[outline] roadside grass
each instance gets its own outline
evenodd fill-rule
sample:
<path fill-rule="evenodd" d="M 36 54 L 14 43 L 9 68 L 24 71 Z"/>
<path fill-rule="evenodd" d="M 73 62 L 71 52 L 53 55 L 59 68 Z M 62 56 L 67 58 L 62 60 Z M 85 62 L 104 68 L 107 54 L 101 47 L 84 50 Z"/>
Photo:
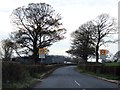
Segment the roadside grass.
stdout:
<path fill-rule="evenodd" d="M 9 88 L 15 88 L 13 89 L 18 88 L 27 88 L 31 86 L 33 84 L 39 80 L 37 79 L 40 79 L 44 73 L 36 73 L 36 75 L 35 73 L 33 77 L 30 77 L 30 76 L 25 79 L 26 80 L 19 81 L 9 82 L 11 83 L 8 82 L 7 84 L 3 84 L 3 87 L 5 87 L 1 90 L 7 90 Z"/>
<path fill-rule="evenodd" d="M 48 72 L 38 73 L 33 74 L 33 75 L 31 78 L 30 76 L 25 79 L 26 80 L 19 81 L 9 82 L 11 83 L 7 82 L 9 83 L 4 85 L 3 83 L 3 88 L 4 86 L 3 90 L 7 90 L 9 88 L 17 88 L 15 89 L 20 88 L 29 88 L 35 84 L 36 82 L 40 82 L 40 80 L 46 76 L 48 76 L 46 75 L 52 71 L 46 71 Z"/>
<path fill-rule="evenodd" d="M 114 62 L 116 63 L 105 63 L 102 65 L 109 66 L 120 66 L 120 62 L 118 63 Z"/>
<path fill-rule="evenodd" d="M 108 74 L 96 73 L 85 70 L 84 70 L 80 68 L 76 67 L 75 70 L 80 73 L 82 73 L 96 77 L 100 77 L 112 80 L 118 80 L 120 77 L 120 76 L 116 76 L 113 74 Z"/>
<path fill-rule="evenodd" d="M 31 77 L 26 78 L 25 80 L 21 81 L 17 82 L 19 81 L 9 82 L 11 83 L 8 82 L 7 84 L 3 84 L 3 88 L 4 86 L 3 90 L 7 90 L 9 88 L 19 88 L 28 87 L 29 84 L 34 82 L 34 79 Z"/>

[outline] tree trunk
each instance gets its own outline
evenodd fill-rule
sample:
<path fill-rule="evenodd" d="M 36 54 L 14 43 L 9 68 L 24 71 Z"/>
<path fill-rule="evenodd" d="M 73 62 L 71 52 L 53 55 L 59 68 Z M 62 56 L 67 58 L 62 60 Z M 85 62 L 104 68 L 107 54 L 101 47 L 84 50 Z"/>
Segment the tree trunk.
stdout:
<path fill-rule="evenodd" d="M 38 60 L 38 53 L 37 42 L 37 38 L 35 37 L 33 44 L 33 59 L 35 63 L 36 64 Z"/>
<path fill-rule="evenodd" d="M 37 54 L 38 53 L 34 52 L 33 57 L 33 59 L 35 63 L 36 64 L 38 60 Z"/>
<path fill-rule="evenodd" d="M 98 41 L 96 47 L 96 63 L 98 63 L 99 57 L 99 52 L 98 54 L 99 49 L 99 45 L 101 38 L 100 34 L 101 35 L 100 31 L 101 33 L 100 28 L 98 24 Z"/>
<path fill-rule="evenodd" d="M 96 54 L 96 63 L 98 63 L 99 57 L 99 52 L 98 54 L 99 48 L 98 44 L 99 45 L 98 43 L 96 46 L 96 52 L 95 50 Z"/>
<path fill-rule="evenodd" d="M 84 62 L 87 63 L 87 57 L 89 56 L 85 55 L 83 57 Z"/>

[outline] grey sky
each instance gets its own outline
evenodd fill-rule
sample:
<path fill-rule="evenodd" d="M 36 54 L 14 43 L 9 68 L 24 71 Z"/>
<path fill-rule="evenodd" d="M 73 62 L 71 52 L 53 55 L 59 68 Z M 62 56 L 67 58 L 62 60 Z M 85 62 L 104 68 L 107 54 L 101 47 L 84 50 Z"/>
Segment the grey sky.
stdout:
<path fill-rule="evenodd" d="M 117 18 L 118 14 L 118 1 L 120 0 L 1 0 L 0 7 L 0 24 L 1 28 L 0 31 L 0 40 L 7 38 L 10 32 L 13 31 L 13 28 L 11 24 L 10 23 L 10 19 L 9 17 L 13 10 L 14 9 L 18 7 L 20 7 L 26 5 L 30 3 L 35 3 L 44 2 L 49 4 L 55 9 L 57 13 L 60 13 L 62 17 L 62 21 L 63 25 L 67 30 L 66 39 L 61 41 L 54 44 L 49 48 L 50 50 L 50 54 L 64 55 L 68 55 L 64 52 L 70 48 L 70 33 L 77 29 L 80 25 L 86 23 L 86 22 L 95 18 L 99 15 L 103 13 L 107 13 L 116 18 Z M 101 47 L 104 48 L 109 49 L 111 53 L 115 53 L 117 50 L 117 44 L 111 44 L 113 45 L 109 45 L 109 47 Z M 116 48 L 113 48 L 114 47 Z"/>

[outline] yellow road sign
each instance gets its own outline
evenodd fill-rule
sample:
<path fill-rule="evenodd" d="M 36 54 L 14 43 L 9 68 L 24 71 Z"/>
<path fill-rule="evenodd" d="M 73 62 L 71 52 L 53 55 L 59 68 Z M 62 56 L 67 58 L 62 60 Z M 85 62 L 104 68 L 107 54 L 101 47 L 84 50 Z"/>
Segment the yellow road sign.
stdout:
<path fill-rule="evenodd" d="M 39 54 L 45 54 L 45 49 L 43 48 L 39 48 Z"/>
<path fill-rule="evenodd" d="M 107 54 L 107 50 L 103 49 L 100 50 L 100 55 L 106 55 Z"/>

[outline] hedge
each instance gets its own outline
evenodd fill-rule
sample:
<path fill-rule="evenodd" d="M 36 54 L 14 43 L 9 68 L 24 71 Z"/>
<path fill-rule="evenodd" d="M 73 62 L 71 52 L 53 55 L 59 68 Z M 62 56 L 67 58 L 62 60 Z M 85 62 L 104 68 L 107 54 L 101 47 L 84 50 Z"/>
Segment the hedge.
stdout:
<path fill-rule="evenodd" d="M 90 71 L 95 73 L 108 74 L 119 76 L 120 76 L 120 66 L 108 66 L 101 64 L 79 64 L 78 67 L 84 70 Z"/>
<path fill-rule="evenodd" d="M 28 77 L 29 75 L 29 73 L 24 65 L 21 65 L 17 63 L 5 62 L 3 62 L 2 65 L 2 82 L 4 83 L 17 81 L 21 81 Z"/>
<path fill-rule="evenodd" d="M 2 82 L 5 83 L 9 83 L 17 81 L 22 81 L 26 79 L 28 77 L 34 77 L 34 74 L 37 73 L 42 73 L 52 69 L 53 68 L 57 67 L 55 66 L 57 65 L 23 65 L 18 63 L 12 62 L 3 62 L 2 65 Z"/>

